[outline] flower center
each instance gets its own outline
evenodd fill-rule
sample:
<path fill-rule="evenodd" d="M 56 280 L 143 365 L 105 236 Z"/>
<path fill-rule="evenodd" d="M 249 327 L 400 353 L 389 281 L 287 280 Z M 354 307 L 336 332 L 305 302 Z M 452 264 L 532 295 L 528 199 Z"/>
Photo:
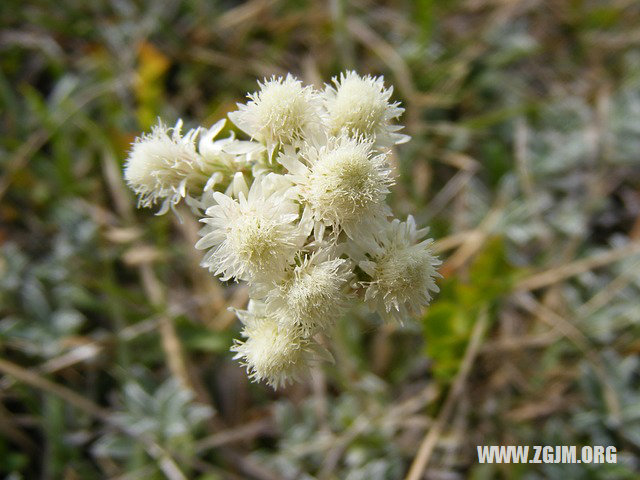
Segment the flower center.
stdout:
<path fill-rule="evenodd" d="M 376 87 L 365 82 L 355 81 L 346 81 L 337 92 L 336 99 L 332 109 L 332 116 L 334 120 L 334 135 L 342 128 L 346 128 L 349 134 L 362 134 L 368 136 L 376 133 L 384 119 L 387 104 Z"/>
<path fill-rule="evenodd" d="M 379 201 L 385 186 L 380 174 L 366 154 L 359 152 L 337 150 L 329 153 L 315 166 L 312 176 L 313 205 L 321 218 L 325 218 L 334 223 L 352 219 L 359 215 L 369 206 Z"/>
<path fill-rule="evenodd" d="M 281 244 L 279 232 L 275 224 L 262 217 L 255 215 L 250 216 L 248 215 L 240 218 L 238 222 L 232 226 L 229 236 L 230 242 L 237 256 L 258 267 L 276 253 L 277 249 Z"/>
<path fill-rule="evenodd" d="M 263 126 L 263 134 L 268 137 L 272 137 L 282 141 L 290 141 L 302 135 L 303 130 L 307 116 L 307 109 L 308 107 L 299 92 L 291 92 L 291 85 L 273 84 L 261 94 L 257 109 L 258 123 Z"/>
<path fill-rule="evenodd" d="M 399 296 L 404 296 L 416 289 L 421 289 L 424 283 L 425 275 L 425 263 L 428 259 L 423 256 L 420 252 L 413 252 L 402 249 L 387 253 L 378 263 L 377 276 L 380 286 L 385 290 Z"/>

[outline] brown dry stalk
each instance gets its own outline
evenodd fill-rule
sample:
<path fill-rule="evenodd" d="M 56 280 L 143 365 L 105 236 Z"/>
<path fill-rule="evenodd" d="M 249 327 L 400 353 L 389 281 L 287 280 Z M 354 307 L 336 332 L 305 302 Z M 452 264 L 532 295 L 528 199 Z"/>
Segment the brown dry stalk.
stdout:
<path fill-rule="evenodd" d="M 635 274 L 640 264 L 640 262 L 635 262 L 630 265 L 625 265 L 626 270 L 611 281 L 608 285 L 593 296 L 586 302 L 579 307 L 576 315 L 580 318 L 585 318 L 595 312 L 602 308 L 615 298 L 617 294 L 633 282 Z"/>
<path fill-rule="evenodd" d="M 196 451 L 200 453 L 232 443 L 249 440 L 254 438 L 274 431 L 275 427 L 271 418 L 266 418 L 258 420 L 226 430 L 219 431 L 212 435 L 205 438 L 197 443 L 196 447 Z"/>
<path fill-rule="evenodd" d="M 161 313 L 158 320 L 159 329 L 162 341 L 162 345 L 169 368 L 173 376 L 177 378 L 182 386 L 194 392 L 200 402 L 211 405 L 210 400 L 206 391 L 195 378 L 188 374 L 191 370 L 173 323 L 173 319 L 165 313 Z M 127 226 L 131 227 L 135 219 L 126 189 L 115 158 L 111 155 L 105 155 L 103 162 L 103 173 L 118 214 Z M 161 306 L 163 310 L 166 303 L 166 294 L 153 269 L 153 257 L 149 256 L 138 264 L 138 269 L 146 296 L 155 307 Z"/>
<path fill-rule="evenodd" d="M 557 267 L 535 274 L 518 282 L 515 287 L 515 291 L 531 291 L 554 284 L 571 277 L 615 262 L 636 254 L 640 253 L 640 242 L 636 241 L 615 249 Z"/>
<path fill-rule="evenodd" d="M 159 323 L 162 345 L 168 364 L 170 370 L 184 387 L 196 392 L 189 376 L 181 344 L 177 336 L 172 320 L 166 315 L 161 315 L 159 319 Z M 139 268 L 145 292 L 153 305 L 163 305 L 164 301 L 164 294 L 159 281 L 155 275 L 150 263 L 142 263 Z"/>
<path fill-rule="evenodd" d="M 442 407 L 433 426 L 427 432 L 420 445 L 417 453 L 412 463 L 405 480 L 419 480 L 421 479 L 430 459 L 432 453 L 451 415 L 462 392 L 474 361 L 479 352 L 482 341 L 488 322 L 488 312 L 485 307 L 481 312 L 475 324 L 460 367 L 453 384 L 449 391 Z"/>
<path fill-rule="evenodd" d="M 602 360 L 598 352 L 592 348 L 589 338 L 584 335 L 581 330 L 566 319 L 535 299 L 531 293 L 524 292 L 517 295 L 516 299 L 519 305 L 537 318 L 553 328 L 555 328 L 572 342 L 583 354 L 592 367 L 603 387 L 603 392 L 608 411 L 614 421 L 619 422 L 621 419 L 621 405 L 615 389 L 602 365 Z"/>
<path fill-rule="evenodd" d="M 432 248 L 435 253 L 442 253 L 453 249 L 458 247 L 466 241 L 469 236 L 474 234 L 474 230 L 468 230 L 461 232 L 455 233 L 438 239 L 433 242 Z"/>
<path fill-rule="evenodd" d="M 468 237 L 460 246 L 446 261 L 441 268 L 440 272 L 445 278 L 449 276 L 463 265 L 480 250 L 489 237 L 491 232 L 502 216 L 503 210 L 503 204 L 500 200 L 495 207 L 489 212 L 478 227 L 470 233 Z"/>

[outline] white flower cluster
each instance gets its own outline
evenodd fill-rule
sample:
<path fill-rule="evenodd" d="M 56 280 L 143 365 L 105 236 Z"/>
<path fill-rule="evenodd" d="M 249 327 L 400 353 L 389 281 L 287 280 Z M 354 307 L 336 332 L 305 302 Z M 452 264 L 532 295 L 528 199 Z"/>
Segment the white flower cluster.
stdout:
<path fill-rule="evenodd" d="M 350 303 L 359 298 L 386 319 L 403 320 L 430 302 L 432 292 L 439 291 L 435 283 L 439 262 L 430 249 L 431 239 L 423 240 L 427 230 L 418 230 L 411 215 L 404 223 L 394 218 L 386 200 L 395 177 L 388 160 L 391 145 L 404 143 L 410 138 L 397 132 L 403 127 L 394 123 L 404 110 L 390 99 L 393 88 L 385 88 L 383 79 L 346 72 L 320 92 L 290 75 L 265 80 L 238 110 L 229 114 L 229 119 L 251 138 L 245 142 L 231 137 L 215 140 L 224 127 L 224 119 L 208 129 L 197 128 L 181 135 L 181 121 L 172 130 L 161 124 L 135 141 L 125 167 L 125 179 L 139 198 L 139 205 L 149 206 L 162 201 L 161 214 L 184 199 L 205 224 L 195 248 L 207 250 L 201 265 L 223 280 L 245 281 L 249 284 L 251 300 L 246 310 L 236 312 L 243 324 L 242 337 L 232 348 L 253 379 L 278 387 L 299 376 L 314 360 L 331 356 L 317 342 L 319 333 L 327 335 Z"/>

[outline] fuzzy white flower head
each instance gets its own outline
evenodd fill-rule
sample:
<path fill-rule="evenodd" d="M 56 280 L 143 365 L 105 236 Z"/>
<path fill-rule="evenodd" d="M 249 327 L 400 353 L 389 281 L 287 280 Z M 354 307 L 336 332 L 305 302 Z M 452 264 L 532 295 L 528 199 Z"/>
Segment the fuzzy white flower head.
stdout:
<path fill-rule="evenodd" d="M 231 279 L 253 281 L 274 280 L 281 277 L 288 265 L 292 262 L 297 251 L 304 243 L 310 232 L 310 222 L 303 218 L 299 223 L 298 205 L 287 197 L 286 181 L 282 175 L 271 174 L 255 179 L 246 196 L 240 190 L 237 201 L 219 192 L 214 192 L 213 197 L 217 204 L 207 208 L 206 217 L 200 220 L 207 225 L 199 232 L 203 237 L 196 244 L 196 249 L 209 249 L 201 264 L 217 275 L 222 275 L 222 280 Z"/>
<path fill-rule="evenodd" d="M 159 214 L 165 213 L 169 207 L 174 205 L 187 195 L 188 189 L 202 189 L 207 182 L 209 177 L 203 169 L 202 159 L 195 149 L 195 138 L 200 129 L 190 130 L 185 136 L 181 135 L 182 120 L 179 120 L 173 128 L 168 128 L 161 122 L 152 128 L 152 132 L 137 138 L 133 144 L 127 160 L 124 172 L 125 179 L 130 187 L 139 197 L 138 206 L 150 207 L 160 200 L 165 200 Z"/>
<path fill-rule="evenodd" d="M 250 100 L 246 105 L 238 104 L 238 110 L 227 114 L 232 122 L 254 139 L 264 143 L 268 146 L 270 156 L 277 144 L 291 145 L 304 138 L 309 134 L 318 130 L 321 124 L 321 101 L 317 92 L 311 86 L 303 86 L 302 82 L 289 74 L 285 77 L 274 77 L 259 84 L 260 90 L 248 96 Z"/>
<path fill-rule="evenodd" d="M 304 337 L 308 337 L 319 331 L 326 331 L 332 326 L 345 309 L 349 296 L 347 291 L 348 283 L 352 275 L 349 261 L 341 258 L 330 259 L 327 250 L 321 250 L 308 257 L 304 258 L 300 264 L 291 269 L 286 278 L 267 294 L 266 303 L 269 309 L 275 312 L 279 320 L 281 327 L 287 330 L 299 330 Z"/>
<path fill-rule="evenodd" d="M 333 227 L 335 233 L 343 229 L 351 239 L 372 233 L 378 224 L 392 213 L 385 203 L 385 199 L 393 182 L 393 176 L 384 154 L 374 154 L 372 142 L 361 138 L 342 137 L 331 139 L 328 144 L 320 147 L 308 146 L 300 154 L 303 161 L 299 160 L 297 155 L 287 154 L 281 155 L 278 160 L 288 170 L 302 200 L 311 211 L 316 225 L 317 238 L 322 238 L 325 227 Z"/>
<path fill-rule="evenodd" d="M 389 102 L 394 88 L 385 88 L 383 77 L 359 76 L 355 71 L 348 71 L 332 79 L 335 87 L 327 85 L 323 95 L 325 108 L 328 114 L 327 122 L 330 134 L 336 136 L 343 132 L 353 136 L 362 135 L 373 140 L 380 146 L 387 146 L 408 141 L 410 137 L 396 133 L 404 127 L 392 124 L 405 110 L 399 106 L 399 102 Z"/>
<path fill-rule="evenodd" d="M 360 76 L 351 71 L 342 74 L 321 93 L 290 75 L 268 79 L 227 117 L 252 138 L 247 141 L 237 140 L 232 132 L 228 138 L 218 139 L 226 120 L 181 134 L 181 120 L 171 129 L 160 123 L 133 143 L 124 172 L 128 185 L 139 195 L 139 206 L 150 206 L 162 200 L 161 214 L 183 199 L 204 225 L 195 248 L 206 251 L 201 264 L 223 280 L 248 281 L 250 302 L 246 310 L 236 312 L 243 324 L 242 337 L 231 349 L 254 381 L 265 381 L 276 389 L 302 376 L 312 362 L 331 355 L 314 340 L 330 331 L 353 299 L 359 298 L 387 319 L 402 320 L 430 302 L 440 261 L 430 251 L 431 240 L 422 240 L 427 230 L 418 230 L 411 215 L 406 222 L 388 219 L 393 214 L 385 201 L 395 178 L 388 160 L 391 145 L 401 143 L 410 138 L 397 132 L 403 127 L 395 124 L 404 109 L 390 99 L 393 89 L 385 87 L 382 77 Z"/>
<path fill-rule="evenodd" d="M 439 276 L 437 266 L 441 263 L 430 250 L 431 238 L 417 243 L 427 233 L 427 229 L 417 230 L 414 218 L 410 215 L 405 223 L 395 218 L 379 236 L 376 242 L 365 247 L 370 259 L 359 262 L 360 267 L 372 280 L 363 283 L 366 289 L 365 301 L 371 308 L 378 311 L 385 320 L 394 319 L 401 321 L 413 314 L 419 313 L 422 306 L 426 306 L 431 301 L 431 293 L 439 291 L 434 279 Z"/>
<path fill-rule="evenodd" d="M 329 352 L 323 352 L 320 346 L 303 337 L 296 331 L 281 328 L 277 317 L 266 313 L 261 305 L 252 303 L 247 311 L 235 311 L 244 325 L 241 335 L 247 339 L 243 342 L 237 340 L 231 351 L 236 352 L 234 359 L 242 359 L 242 364 L 246 367 L 250 378 L 255 381 L 265 381 L 275 389 L 284 386 L 292 380 L 299 380 L 301 376 L 308 368 L 311 363 L 322 357 L 326 357 Z"/>

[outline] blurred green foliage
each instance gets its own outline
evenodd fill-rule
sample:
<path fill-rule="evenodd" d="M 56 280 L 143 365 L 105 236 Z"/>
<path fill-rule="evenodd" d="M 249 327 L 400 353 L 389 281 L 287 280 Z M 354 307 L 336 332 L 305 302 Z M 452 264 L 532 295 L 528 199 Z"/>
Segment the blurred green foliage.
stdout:
<path fill-rule="evenodd" d="M 433 372 L 435 377 L 446 383 L 452 380 L 457 373 L 474 325 L 482 311 L 491 311 L 492 319 L 498 310 L 500 299 L 511 292 L 516 279 L 523 274 L 507 260 L 503 238 L 496 237 L 488 242 L 484 249 L 472 261 L 464 278 L 454 276 L 441 281 L 438 301 L 428 309 L 422 320 L 422 329 L 425 340 L 425 353 L 434 361 Z"/>

